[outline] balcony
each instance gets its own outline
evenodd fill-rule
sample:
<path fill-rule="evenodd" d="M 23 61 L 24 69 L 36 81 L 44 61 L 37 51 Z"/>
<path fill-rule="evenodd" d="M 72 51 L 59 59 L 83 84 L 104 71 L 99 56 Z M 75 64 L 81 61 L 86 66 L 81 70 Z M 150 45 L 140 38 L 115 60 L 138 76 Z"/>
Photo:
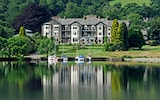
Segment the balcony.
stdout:
<path fill-rule="evenodd" d="M 70 32 L 72 30 L 68 29 L 63 29 L 60 31 L 65 32 Z"/>
<path fill-rule="evenodd" d="M 83 29 L 84 32 L 96 32 L 96 30 L 94 29 Z"/>
<path fill-rule="evenodd" d="M 65 38 L 71 37 L 71 35 L 67 35 L 65 34 L 60 37 L 64 38 L 67 37 Z"/>

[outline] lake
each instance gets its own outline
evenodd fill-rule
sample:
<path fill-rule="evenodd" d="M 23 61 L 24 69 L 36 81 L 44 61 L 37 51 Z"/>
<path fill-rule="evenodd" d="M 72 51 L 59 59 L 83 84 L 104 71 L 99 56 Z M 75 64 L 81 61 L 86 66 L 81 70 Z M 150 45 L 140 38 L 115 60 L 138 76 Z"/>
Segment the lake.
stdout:
<path fill-rule="evenodd" d="M 77 64 L 74 62 L 50 64 L 47 64 L 47 62 L 36 63 L 22 62 L 0 62 L 0 100 L 159 100 L 160 94 L 159 96 L 160 90 L 160 66 L 156 65 L 148 64 L 132 64 L 128 63 L 124 64 L 117 64 L 111 63 L 97 62 Z"/>

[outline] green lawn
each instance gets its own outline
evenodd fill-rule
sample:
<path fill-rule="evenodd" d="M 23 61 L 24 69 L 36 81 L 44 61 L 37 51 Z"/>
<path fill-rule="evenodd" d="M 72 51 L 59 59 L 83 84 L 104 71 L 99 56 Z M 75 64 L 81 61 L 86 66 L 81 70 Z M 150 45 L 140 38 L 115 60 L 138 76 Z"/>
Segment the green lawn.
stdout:
<path fill-rule="evenodd" d="M 117 3 L 121 3 L 123 6 L 129 3 L 137 3 L 139 5 L 143 5 L 145 2 L 146 5 L 150 5 L 151 1 L 149 0 L 114 0 L 109 3 L 112 5 Z"/>
<path fill-rule="evenodd" d="M 97 46 L 86 46 L 83 48 L 78 50 L 74 49 L 75 50 L 71 49 L 74 47 L 72 46 L 59 46 L 59 51 L 62 53 L 58 55 L 61 56 L 64 50 L 64 54 L 70 57 L 74 57 L 81 54 L 85 56 L 88 56 L 86 55 L 91 54 L 93 58 L 94 57 L 121 57 L 125 56 L 132 57 L 156 57 L 160 58 L 160 46 L 143 46 L 142 50 L 135 50 L 131 49 L 128 51 L 119 51 L 111 52 L 105 51 L 107 52 L 102 51 L 103 46 L 98 45 L 100 46 L 95 45 Z"/>

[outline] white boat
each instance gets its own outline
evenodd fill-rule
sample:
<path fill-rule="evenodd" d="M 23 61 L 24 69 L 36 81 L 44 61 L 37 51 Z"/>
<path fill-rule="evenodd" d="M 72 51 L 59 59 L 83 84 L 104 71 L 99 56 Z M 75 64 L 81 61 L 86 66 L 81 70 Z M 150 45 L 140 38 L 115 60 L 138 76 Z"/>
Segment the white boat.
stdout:
<path fill-rule="evenodd" d="M 78 63 L 84 63 L 85 59 L 83 55 L 78 55 L 80 56 L 75 57 L 75 62 Z"/>
<path fill-rule="evenodd" d="M 58 57 L 55 56 L 57 55 L 52 55 L 54 56 L 48 56 L 48 63 L 51 64 L 58 62 Z"/>
<path fill-rule="evenodd" d="M 89 55 L 86 57 L 86 61 L 89 63 L 91 63 L 92 58 L 91 55 Z"/>
<path fill-rule="evenodd" d="M 62 61 L 64 62 L 68 62 L 68 57 L 66 55 L 62 55 L 64 56 L 61 56 Z"/>

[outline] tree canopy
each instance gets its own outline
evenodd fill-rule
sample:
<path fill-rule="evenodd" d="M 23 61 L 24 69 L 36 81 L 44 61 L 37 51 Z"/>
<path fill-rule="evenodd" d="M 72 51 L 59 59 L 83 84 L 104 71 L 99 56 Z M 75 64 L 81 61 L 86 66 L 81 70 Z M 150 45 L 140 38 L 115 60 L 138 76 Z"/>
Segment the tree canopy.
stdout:
<path fill-rule="evenodd" d="M 140 30 L 130 29 L 129 32 L 129 40 L 128 38 L 129 46 L 132 47 L 138 47 L 140 50 L 142 47 L 145 43 L 143 38 L 142 33 Z"/>
<path fill-rule="evenodd" d="M 26 36 L 25 29 L 22 25 L 19 30 L 19 36 Z"/>
<path fill-rule="evenodd" d="M 151 40 L 156 40 L 158 42 L 160 39 L 160 34 L 159 36 L 160 32 L 160 17 L 153 19 L 150 24 L 151 27 L 149 29 L 147 33 L 148 33 L 148 38 Z"/>
<path fill-rule="evenodd" d="M 49 52 L 50 52 L 50 53 L 54 51 L 55 51 L 55 44 L 53 40 L 54 39 L 52 39 L 45 37 L 43 38 L 45 39 L 42 39 L 39 45 L 38 50 L 39 52 L 43 54 L 43 53 L 47 53 L 47 57 Z"/>
<path fill-rule="evenodd" d="M 15 20 L 13 24 L 13 26 L 17 31 L 21 25 L 22 26 L 23 26 L 27 29 L 29 29 L 33 31 L 34 32 L 40 32 L 41 28 L 41 25 L 45 22 L 49 20 L 50 20 L 51 15 L 50 14 L 45 7 L 39 6 L 35 4 L 32 4 L 30 5 L 24 9 L 24 10 Z"/>
<path fill-rule="evenodd" d="M 24 54 L 22 55 L 25 55 L 31 52 L 32 48 L 31 42 L 29 38 L 28 37 L 20 36 L 22 37 L 17 36 L 15 37 L 10 38 L 6 41 L 8 41 L 8 44 L 7 49 L 8 47 L 10 51 L 8 51 L 12 53 L 11 54 L 16 56 Z"/>

